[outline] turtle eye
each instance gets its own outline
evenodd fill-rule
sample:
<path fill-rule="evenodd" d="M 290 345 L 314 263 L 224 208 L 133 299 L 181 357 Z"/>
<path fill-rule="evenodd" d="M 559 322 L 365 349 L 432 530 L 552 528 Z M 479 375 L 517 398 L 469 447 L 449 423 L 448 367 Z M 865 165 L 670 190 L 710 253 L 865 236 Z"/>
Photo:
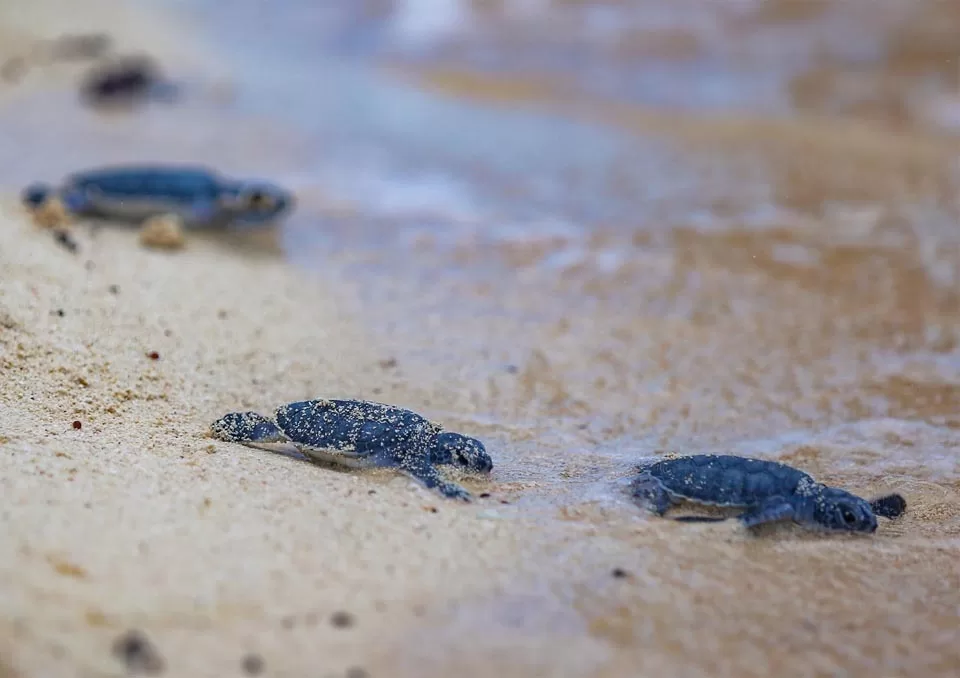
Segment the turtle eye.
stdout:
<path fill-rule="evenodd" d="M 247 195 L 247 199 L 249 206 L 255 209 L 270 209 L 273 205 L 273 199 L 269 194 L 262 190 L 258 189 L 252 189 Z"/>
<path fill-rule="evenodd" d="M 848 525 L 854 524 L 857 520 L 856 516 L 849 508 L 844 506 L 845 507 L 841 507 L 841 516 L 844 522 Z"/>

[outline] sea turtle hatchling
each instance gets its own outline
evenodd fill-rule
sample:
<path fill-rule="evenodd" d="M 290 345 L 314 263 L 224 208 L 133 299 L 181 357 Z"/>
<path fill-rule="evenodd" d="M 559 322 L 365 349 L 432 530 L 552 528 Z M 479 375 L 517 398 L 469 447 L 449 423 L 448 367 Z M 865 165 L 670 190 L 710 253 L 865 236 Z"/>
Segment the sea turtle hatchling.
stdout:
<path fill-rule="evenodd" d="M 27 208 L 37 213 L 57 200 L 68 215 L 97 218 L 143 225 L 153 218 L 174 218 L 185 228 L 221 228 L 233 224 L 259 225 L 271 222 L 294 207 L 295 200 L 292 194 L 279 186 L 261 181 L 228 179 L 203 166 L 150 164 L 144 165 L 110 166 L 78 172 L 68 176 L 59 187 L 39 182 L 28 185 L 21 193 L 21 200 Z"/>
<path fill-rule="evenodd" d="M 409 410 L 374 402 L 357 400 L 317 399 L 284 404 L 277 408 L 273 420 L 255 412 L 235 412 L 226 414 L 211 425 L 211 435 L 221 440 L 251 445 L 290 443 L 311 460 L 356 468 L 389 467 L 396 468 L 447 497 L 468 501 L 471 497 L 465 489 L 443 478 L 438 467 L 451 466 L 473 472 L 490 473 L 493 463 L 481 441 L 457 433 L 444 431 L 442 427 Z"/>
<path fill-rule="evenodd" d="M 808 528 L 850 532 L 873 533 L 877 528 L 877 515 L 893 519 L 903 514 L 907 504 L 900 494 L 891 494 L 869 501 L 843 490 L 819 483 L 806 473 L 781 463 L 728 455 L 710 455 L 704 454 L 661 460 L 638 468 L 639 474 L 632 483 L 632 495 L 648 505 L 649 510 L 661 517 L 673 506 L 684 501 L 705 505 L 744 509 L 737 517 L 746 528 L 784 520 L 791 520 Z M 725 518 L 686 516 L 675 519 L 690 522 L 714 522 Z"/>

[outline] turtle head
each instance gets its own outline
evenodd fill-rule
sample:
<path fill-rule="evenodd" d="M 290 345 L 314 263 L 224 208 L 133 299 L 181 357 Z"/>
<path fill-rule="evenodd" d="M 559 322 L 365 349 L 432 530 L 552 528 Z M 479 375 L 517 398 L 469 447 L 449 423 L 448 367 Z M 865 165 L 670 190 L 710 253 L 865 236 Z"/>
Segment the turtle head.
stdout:
<path fill-rule="evenodd" d="M 487 473 L 492 470 L 493 463 L 483 444 L 477 439 L 451 432 L 442 432 L 437 436 L 431 455 L 434 463 L 455 465 L 474 472 Z"/>
<path fill-rule="evenodd" d="M 265 182 L 255 181 L 241 181 L 225 190 L 230 207 L 236 215 L 236 221 L 249 224 L 259 224 L 268 222 L 293 209 L 296 202 L 294 195 L 285 189 L 277 185 Z"/>
<path fill-rule="evenodd" d="M 818 525 L 826 529 L 851 532 L 874 533 L 877 528 L 877 519 L 870 502 L 838 488 L 825 487 L 813 500 L 813 521 Z"/>
<path fill-rule="evenodd" d="M 274 423 L 265 417 L 255 412 L 231 412 L 218 419 L 210 425 L 209 433 L 214 438 L 229 442 L 250 442 L 259 443 L 276 442 L 283 437 L 279 430 Z"/>

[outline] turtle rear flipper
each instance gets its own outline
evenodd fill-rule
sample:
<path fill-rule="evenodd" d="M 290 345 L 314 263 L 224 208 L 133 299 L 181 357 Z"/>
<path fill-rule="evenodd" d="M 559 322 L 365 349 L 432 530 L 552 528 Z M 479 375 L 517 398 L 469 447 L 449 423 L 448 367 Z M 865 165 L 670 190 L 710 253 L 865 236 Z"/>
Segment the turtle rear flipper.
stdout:
<path fill-rule="evenodd" d="M 764 524 L 788 520 L 793 520 L 796 516 L 795 506 L 782 497 L 771 497 L 755 507 L 739 515 L 738 518 L 745 527 L 752 528 Z"/>
<path fill-rule="evenodd" d="M 183 221 L 188 224 L 214 224 L 219 216 L 222 212 L 220 205 L 214 200 L 205 197 L 198 198 L 191 202 L 185 211 L 185 217 Z"/>
<path fill-rule="evenodd" d="M 21 194 L 21 202 L 29 208 L 35 209 L 40 207 L 57 193 L 54 188 L 48 184 L 39 182 L 35 182 L 24 188 Z"/>
<path fill-rule="evenodd" d="M 892 519 L 898 518 L 903 515 L 906 509 L 906 501 L 901 494 L 894 493 L 887 495 L 878 497 L 870 501 L 870 507 L 876 515 Z"/>

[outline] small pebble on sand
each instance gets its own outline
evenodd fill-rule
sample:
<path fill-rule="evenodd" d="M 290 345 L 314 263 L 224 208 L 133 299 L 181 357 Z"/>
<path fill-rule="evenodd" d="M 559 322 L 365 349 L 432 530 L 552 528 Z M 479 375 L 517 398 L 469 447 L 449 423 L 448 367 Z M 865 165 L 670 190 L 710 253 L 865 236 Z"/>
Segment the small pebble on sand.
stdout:
<path fill-rule="evenodd" d="M 332 625 L 336 628 L 348 628 L 354 625 L 354 618 L 350 613 L 343 611 L 337 611 L 332 615 L 330 620 Z"/>
<path fill-rule="evenodd" d="M 140 230 L 140 241 L 142 245 L 152 248 L 173 250 L 183 248 L 186 242 L 181 221 L 173 215 L 163 215 L 146 219 Z"/>
<path fill-rule="evenodd" d="M 264 661 L 259 655 L 253 654 L 249 654 L 242 660 L 242 668 L 245 674 L 250 675 L 259 675 L 263 672 L 264 666 Z"/>
<path fill-rule="evenodd" d="M 152 644 L 141 631 L 130 630 L 118 638 L 113 645 L 113 655 L 123 661 L 129 673 L 141 673 L 149 675 L 157 675 L 163 672 L 165 666 L 164 662 Z"/>
<path fill-rule="evenodd" d="M 71 253 L 77 253 L 80 248 L 70 232 L 70 231 L 61 227 L 56 229 L 54 234 L 55 242 Z"/>

